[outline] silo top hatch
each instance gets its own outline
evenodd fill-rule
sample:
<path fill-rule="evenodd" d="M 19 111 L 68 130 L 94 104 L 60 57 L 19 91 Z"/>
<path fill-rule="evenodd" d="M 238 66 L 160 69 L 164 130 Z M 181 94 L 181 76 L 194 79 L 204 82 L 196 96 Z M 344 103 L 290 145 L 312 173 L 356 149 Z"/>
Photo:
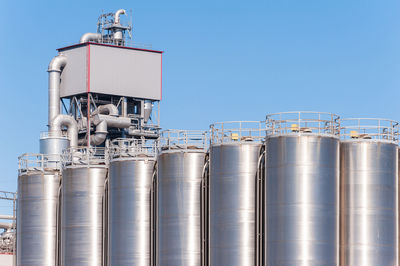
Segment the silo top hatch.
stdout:
<path fill-rule="evenodd" d="M 91 42 L 87 42 L 58 49 L 59 53 L 64 55 L 67 59 L 67 63 L 61 74 L 60 97 L 69 97 L 90 92 L 127 97 L 131 97 L 143 99 L 161 100 L 162 94 L 162 51 L 151 50 L 100 43 Z"/>
<path fill-rule="evenodd" d="M 313 135 L 339 136 L 340 130 L 340 119 L 338 115 L 330 113 L 324 112 L 300 111 L 296 111 L 292 112 L 285 112 L 266 115 L 266 120 L 267 136 L 280 135 Z"/>

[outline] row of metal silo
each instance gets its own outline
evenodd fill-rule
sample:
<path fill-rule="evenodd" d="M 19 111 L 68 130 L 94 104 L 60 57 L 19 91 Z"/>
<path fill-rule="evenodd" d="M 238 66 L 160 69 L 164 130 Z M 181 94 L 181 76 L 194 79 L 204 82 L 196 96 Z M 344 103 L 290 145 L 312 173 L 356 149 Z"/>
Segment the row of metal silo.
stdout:
<path fill-rule="evenodd" d="M 398 152 L 398 122 L 381 119 L 341 119 L 333 114 L 309 112 L 292 112 L 269 115 L 264 122 L 229 122 L 212 124 L 210 131 L 169 130 L 163 133 L 159 141 L 116 139 L 105 148 L 91 148 L 69 149 L 64 154 L 61 166 L 43 167 L 51 161 L 40 155 L 40 167 L 30 167 L 26 156 L 20 159 L 26 165 L 21 167 L 19 179 L 17 265 L 91 265 L 223 266 L 228 265 L 248 266 L 315 265 L 349 266 L 368 265 L 398 266 L 399 244 Z"/>

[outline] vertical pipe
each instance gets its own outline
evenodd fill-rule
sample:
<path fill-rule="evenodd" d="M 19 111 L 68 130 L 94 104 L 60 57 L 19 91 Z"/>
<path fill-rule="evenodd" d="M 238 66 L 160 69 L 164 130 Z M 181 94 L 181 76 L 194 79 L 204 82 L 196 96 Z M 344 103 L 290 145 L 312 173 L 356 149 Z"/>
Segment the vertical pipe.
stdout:
<path fill-rule="evenodd" d="M 90 94 L 88 91 L 87 96 L 87 147 L 89 150 L 90 146 Z"/>
<path fill-rule="evenodd" d="M 256 182 L 256 196 L 255 200 L 256 200 L 255 204 L 256 208 L 255 218 L 256 226 L 256 266 L 262 266 L 263 246 L 263 239 L 262 235 L 263 235 L 262 229 L 263 221 L 263 194 L 262 190 L 263 186 L 263 167 L 262 167 L 265 155 L 264 146 L 260 146 L 260 155 L 258 161 L 257 167 Z"/>
<path fill-rule="evenodd" d="M 207 192 L 208 190 L 207 185 L 207 181 L 209 172 L 208 171 L 209 163 L 208 154 L 206 154 L 205 164 L 204 164 L 201 183 L 201 195 L 200 193 L 201 198 L 200 202 L 201 206 L 201 264 L 202 266 L 206 266 L 208 265 L 207 261 L 208 255 L 207 256 L 208 250 L 208 207 L 207 209 L 208 203 L 208 199 Z"/>
<path fill-rule="evenodd" d="M 103 266 L 109 265 L 108 264 L 107 260 L 108 256 L 108 231 L 109 233 L 108 226 L 108 184 L 109 186 L 108 179 L 108 173 L 104 183 L 103 205 L 103 261 Z"/>
<path fill-rule="evenodd" d="M 60 242 L 61 226 L 61 200 L 62 194 L 61 196 L 62 186 L 62 182 L 60 179 L 60 185 L 58 191 L 58 200 L 56 210 L 56 217 L 57 215 L 56 222 L 56 264 L 54 265 L 61 265 L 60 261 L 61 255 L 61 248 Z"/>
<path fill-rule="evenodd" d="M 128 116 L 127 113 L 128 115 L 127 105 L 128 101 L 127 97 L 122 97 L 121 110 L 122 115 L 123 117 L 127 117 Z"/>
<path fill-rule="evenodd" d="M 151 198 L 150 204 L 151 212 L 151 217 L 150 215 L 151 223 L 151 236 L 150 265 L 152 266 L 156 266 L 157 264 L 157 256 L 156 258 L 158 241 L 157 236 L 157 211 L 158 213 L 157 206 L 157 171 L 158 167 L 156 162 L 154 166 L 152 181 L 152 191 L 150 196 Z"/>
<path fill-rule="evenodd" d="M 90 95 L 91 97 L 90 92 L 90 44 L 88 44 L 87 47 L 87 59 L 86 57 L 87 63 L 86 61 L 87 65 L 87 144 L 88 150 L 90 147 Z"/>
<path fill-rule="evenodd" d="M 18 194 L 14 194 L 13 205 L 14 225 L 14 236 L 13 253 L 14 251 L 13 260 L 13 265 L 16 266 L 17 260 L 16 261 L 17 256 L 17 252 L 16 248 L 17 242 L 17 222 L 18 222 L 16 218 L 17 218 L 17 207 L 16 203 L 17 197 L 16 199 L 17 195 Z"/>
<path fill-rule="evenodd" d="M 61 72 L 67 63 L 66 57 L 60 54 L 52 59 L 48 67 L 49 78 L 48 85 L 48 125 L 51 125 L 52 120 L 58 115 L 60 114 L 60 80 Z"/>

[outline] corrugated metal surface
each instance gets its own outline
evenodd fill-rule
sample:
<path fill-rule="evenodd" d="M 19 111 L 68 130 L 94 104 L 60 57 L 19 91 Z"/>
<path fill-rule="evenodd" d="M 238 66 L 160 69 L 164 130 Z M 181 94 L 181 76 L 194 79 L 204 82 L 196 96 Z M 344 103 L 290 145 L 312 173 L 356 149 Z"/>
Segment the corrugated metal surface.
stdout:
<path fill-rule="evenodd" d="M 77 94 L 86 93 L 88 89 L 92 92 L 105 94 L 140 98 L 157 100 L 161 100 L 162 60 L 162 53 L 149 51 L 122 48 L 96 44 L 92 43 L 84 46 L 75 46 L 61 51 L 67 58 L 67 64 L 61 74 L 60 93 L 61 97 L 65 97 Z"/>
<path fill-rule="evenodd" d="M 127 160 L 113 160 L 110 165 L 109 188 L 109 201 L 108 208 L 109 222 L 108 261 L 110 266 L 121 265 L 150 266 L 151 210 L 150 201 L 152 185 L 152 178 L 155 161 L 154 159 L 140 159 L 136 158 Z"/>
<path fill-rule="evenodd" d="M 210 266 L 251 266 L 255 265 L 256 255 L 256 199 L 255 195 L 257 166 L 261 145 L 260 143 L 242 142 L 244 143 L 212 145 L 210 152 Z"/>
<path fill-rule="evenodd" d="M 28 171 L 27 173 L 21 174 L 18 178 L 18 197 L 17 220 L 17 266 L 56 266 L 56 240 L 58 192 L 60 181 L 60 176 L 58 171 L 45 172 L 37 171 Z"/>
<path fill-rule="evenodd" d="M 341 265 L 348 266 L 356 266 L 360 265 L 367 266 L 383 265 L 392 266 L 398 265 L 398 203 L 397 199 L 398 187 L 398 153 L 396 144 L 371 140 L 354 140 L 341 142 L 341 212 Z"/>
<path fill-rule="evenodd" d="M 312 265 L 337 266 L 339 261 L 339 162 L 339 138 L 304 133 L 306 134 L 279 135 L 268 137 L 266 143 L 266 219 L 267 223 L 266 256 L 268 265 Z"/>
<path fill-rule="evenodd" d="M 201 266 L 201 205 L 200 200 L 202 173 L 205 156 L 205 152 L 199 151 L 178 150 L 174 151 L 163 152 L 158 158 L 158 185 L 157 189 L 158 195 L 158 250 L 157 254 L 158 266 Z"/>
<path fill-rule="evenodd" d="M 63 266 L 97 266 L 102 265 L 103 255 L 103 208 L 104 186 L 107 169 L 102 167 L 92 167 L 72 168 L 67 168 L 63 170 L 62 192 L 61 235 L 61 262 Z"/>

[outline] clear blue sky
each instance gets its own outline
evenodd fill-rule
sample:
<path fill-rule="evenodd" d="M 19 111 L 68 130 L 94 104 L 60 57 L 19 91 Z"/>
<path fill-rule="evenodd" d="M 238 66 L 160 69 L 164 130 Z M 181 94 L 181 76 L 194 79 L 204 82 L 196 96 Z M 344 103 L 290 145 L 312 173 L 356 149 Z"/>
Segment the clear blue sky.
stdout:
<path fill-rule="evenodd" d="M 0 190 L 15 191 L 17 186 L 17 156 L 26 152 L 38 152 L 39 132 L 46 130 L 47 114 L 47 65 L 56 52 L 57 48 L 77 42 L 83 33 L 95 31 L 97 18 L 102 9 L 112 11 L 122 8 L 133 10 L 134 38 L 136 42 L 152 44 L 154 49 L 164 50 L 163 65 L 163 100 L 161 106 L 161 123 L 164 128 L 207 129 L 211 122 L 233 120 L 263 120 L 267 113 L 298 110 L 308 110 L 334 112 L 344 117 L 381 117 L 400 120 L 398 101 L 400 94 L 400 2 L 396 0 L 339 0 L 211 1 L 78 1 L 21 1 L 1 0 L 2 22 L 0 45 L 0 87 L 2 95 L 0 142 Z"/>

